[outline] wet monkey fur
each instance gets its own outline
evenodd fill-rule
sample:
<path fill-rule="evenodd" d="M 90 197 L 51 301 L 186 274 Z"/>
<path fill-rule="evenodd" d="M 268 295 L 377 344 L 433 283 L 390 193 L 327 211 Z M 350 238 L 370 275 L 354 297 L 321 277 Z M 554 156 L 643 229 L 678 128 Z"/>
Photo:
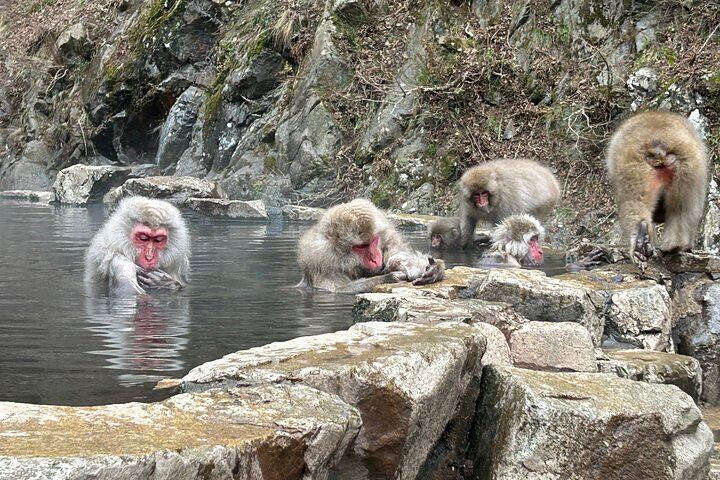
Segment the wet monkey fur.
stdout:
<path fill-rule="evenodd" d="M 186 284 L 190 266 L 190 238 L 184 221 L 178 209 L 169 203 L 164 201 L 142 197 L 129 197 L 121 201 L 117 208 L 93 238 L 85 256 L 85 282 L 96 287 L 106 287 L 112 295 L 142 294 L 149 288 L 160 288 L 177 290 Z"/>
<path fill-rule="evenodd" d="M 694 126 L 683 116 L 676 113 L 657 111 L 650 111 L 637 114 L 622 122 L 610 139 L 607 149 L 606 164 L 610 180 L 613 185 L 619 220 L 623 233 L 629 244 L 631 257 L 641 270 L 645 269 L 650 258 L 655 255 L 655 246 L 662 252 L 691 251 L 696 241 L 698 228 L 703 214 L 707 191 L 708 177 L 708 151 Z M 660 243 L 656 242 L 654 224 L 665 223 Z"/>
<path fill-rule="evenodd" d="M 466 171 L 459 180 L 459 210 L 461 237 L 460 242 L 465 248 L 472 244 L 476 225 L 480 221 L 496 225 L 509 215 L 527 213 L 542 220 L 548 217 L 560 199 L 560 187 L 553 173 L 547 168 L 535 161 L 527 159 L 498 159 L 475 166 Z"/>
<path fill-rule="evenodd" d="M 478 260 L 477 265 L 482 266 L 505 266 L 510 267 L 533 266 L 542 266 L 544 262 L 542 243 L 544 236 L 544 229 L 537 219 L 527 214 L 519 214 L 507 217 L 500 222 L 491 232 L 492 247 Z"/>
<path fill-rule="evenodd" d="M 432 283 L 443 279 L 445 267 L 444 262 L 416 252 L 411 249 L 387 217 L 367 199 L 356 199 L 350 202 L 335 206 L 327 210 L 316 224 L 311 227 L 301 238 L 298 245 L 298 261 L 303 277 L 297 287 L 313 287 L 339 293 L 361 293 L 371 291 L 376 285 L 407 280 L 416 285 Z"/>

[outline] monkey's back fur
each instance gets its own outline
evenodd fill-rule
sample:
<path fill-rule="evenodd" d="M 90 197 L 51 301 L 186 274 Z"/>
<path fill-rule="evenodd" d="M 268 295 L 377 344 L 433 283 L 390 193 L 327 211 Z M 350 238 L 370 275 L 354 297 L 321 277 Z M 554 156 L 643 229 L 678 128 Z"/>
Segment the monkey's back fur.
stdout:
<path fill-rule="evenodd" d="M 472 167 L 463 174 L 459 182 L 460 200 L 462 215 L 472 214 L 476 221 L 484 221 L 496 224 L 509 215 L 527 213 L 541 219 L 547 218 L 555 207 L 560 197 L 560 187 L 553 173 L 546 167 L 535 161 L 527 159 L 498 159 Z M 486 210 L 475 207 L 472 197 L 473 193 L 482 189 L 490 194 L 490 204 Z"/>
<path fill-rule="evenodd" d="M 85 280 L 88 282 L 108 284 L 118 272 L 113 271 L 113 266 L 117 260 L 134 264 L 138 252 L 131 240 L 133 227 L 141 223 L 155 230 L 161 227 L 166 229 L 168 236 L 167 246 L 159 253 L 158 268 L 177 278 L 183 282 L 187 281 L 190 265 L 189 261 L 190 239 L 186 225 L 178 209 L 166 201 L 136 196 L 123 199 L 101 228 L 93 238 L 85 256 Z"/>
<path fill-rule="evenodd" d="M 318 222 L 305 232 L 298 243 L 298 263 L 303 274 L 300 284 L 330 290 L 354 280 L 365 277 L 370 274 L 363 267 L 359 256 L 352 253 L 352 246 L 370 242 L 376 234 L 380 236 L 380 248 L 385 260 L 398 251 L 408 251 L 409 248 L 389 219 L 367 199 L 356 199 L 349 202 L 332 207 L 325 212 Z M 386 272 L 384 265 L 382 271 L 372 273 L 375 275 Z"/>
<path fill-rule="evenodd" d="M 631 249 L 635 242 L 639 222 L 646 221 L 653 233 L 653 220 L 664 221 L 665 226 L 660 249 L 666 251 L 692 249 L 697 236 L 697 230 L 703 214 L 707 188 L 708 153 L 704 143 L 693 125 L 682 115 L 670 112 L 651 111 L 637 114 L 625 120 L 612 135 L 607 148 L 606 163 L 609 176 L 614 188 L 620 223 L 624 234 L 630 237 Z M 657 150 L 675 156 L 674 163 L 669 161 L 654 167 L 649 163 L 651 157 L 656 162 L 654 155 Z"/>

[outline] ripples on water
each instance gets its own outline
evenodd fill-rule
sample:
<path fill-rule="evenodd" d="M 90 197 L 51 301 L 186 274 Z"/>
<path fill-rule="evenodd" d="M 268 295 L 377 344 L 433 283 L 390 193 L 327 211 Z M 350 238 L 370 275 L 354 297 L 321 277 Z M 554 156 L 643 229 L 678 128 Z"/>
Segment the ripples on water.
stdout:
<path fill-rule="evenodd" d="M 301 277 L 296 262 L 296 242 L 308 225 L 259 224 L 207 217 L 184 211 L 192 235 L 193 251 L 190 285 L 180 293 L 156 293 L 139 299 L 116 299 L 88 296 L 83 284 L 83 255 L 92 236 L 101 226 L 106 216 L 102 206 L 83 208 L 0 203 L 0 374 L 3 380 L 0 400 L 42 404 L 85 405 L 156 400 L 168 394 L 151 390 L 158 379 L 182 376 L 193 367 L 235 351 L 298 337 L 342 330 L 350 327 L 353 296 L 319 292 L 311 293 L 292 288 Z M 472 263 L 472 256 L 461 252 L 444 255 L 449 266 Z M 423 232 L 404 232 L 416 248 L 427 251 L 427 240 Z"/>

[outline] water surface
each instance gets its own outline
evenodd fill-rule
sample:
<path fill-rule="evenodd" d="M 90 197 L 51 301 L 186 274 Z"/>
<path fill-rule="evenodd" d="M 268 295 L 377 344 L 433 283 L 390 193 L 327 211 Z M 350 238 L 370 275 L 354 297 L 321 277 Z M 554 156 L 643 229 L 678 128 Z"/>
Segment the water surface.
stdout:
<path fill-rule="evenodd" d="M 159 378 L 180 377 L 194 367 L 229 353 L 300 336 L 321 334 L 345 329 L 352 325 L 351 310 L 354 296 L 292 289 L 301 277 L 296 262 L 296 240 L 309 226 L 304 224 L 260 223 L 212 218 L 184 210 L 192 238 L 191 278 L 189 286 L 181 292 L 161 293 L 126 300 L 91 296 L 83 284 L 83 256 L 91 238 L 104 222 L 106 213 L 102 206 L 82 207 L 48 206 L 2 202 L 0 208 L 0 374 L 2 381 L 0 400 L 41 404 L 86 405 L 156 400 L 171 394 L 167 391 L 152 391 Z M 448 265 L 472 264 L 478 253 L 441 252 Z M 403 232 L 414 247 L 427 252 L 429 243 L 424 231 Z"/>

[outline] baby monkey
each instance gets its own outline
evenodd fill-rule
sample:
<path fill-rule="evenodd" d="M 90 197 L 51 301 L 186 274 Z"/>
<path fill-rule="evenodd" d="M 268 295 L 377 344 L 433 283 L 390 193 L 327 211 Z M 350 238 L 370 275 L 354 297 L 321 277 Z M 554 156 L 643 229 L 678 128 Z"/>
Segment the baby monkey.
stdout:
<path fill-rule="evenodd" d="M 501 266 L 518 268 L 522 266 L 542 266 L 544 259 L 542 245 L 544 237 L 544 229 L 538 220 L 529 214 L 519 214 L 507 217 L 491 231 L 491 239 L 492 245 L 489 251 L 481 256 L 477 263 L 478 266 L 493 267 Z"/>

